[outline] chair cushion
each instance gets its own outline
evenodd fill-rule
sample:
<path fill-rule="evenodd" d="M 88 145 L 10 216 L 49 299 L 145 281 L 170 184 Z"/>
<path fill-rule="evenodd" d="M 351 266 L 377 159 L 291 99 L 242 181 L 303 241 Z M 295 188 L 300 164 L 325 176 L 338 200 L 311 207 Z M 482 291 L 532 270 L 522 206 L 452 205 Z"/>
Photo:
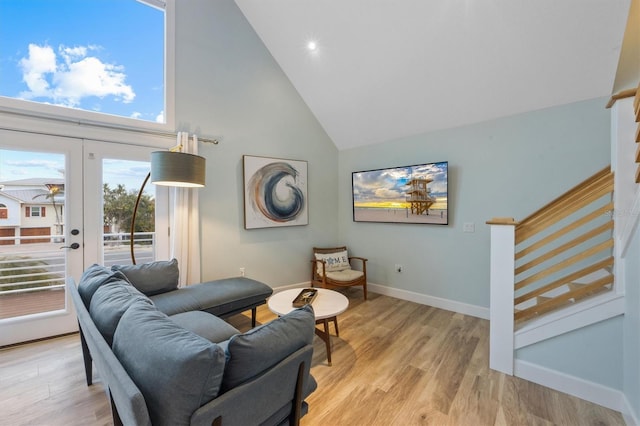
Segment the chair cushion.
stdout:
<path fill-rule="evenodd" d="M 94 294 L 99 287 L 109 282 L 127 280 L 126 276 L 120 272 L 111 270 L 108 268 L 97 264 L 93 264 L 83 272 L 83 274 L 78 284 L 78 291 L 87 309 L 89 309 L 91 300 Z"/>
<path fill-rule="evenodd" d="M 107 282 L 97 289 L 91 300 L 89 311 L 94 323 L 109 345 L 112 345 L 114 333 L 122 316 L 125 312 L 132 304 L 137 302 L 146 303 L 152 306 L 152 302 L 139 291 L 125 280 Z"/>
<path fill-rule="evenodd" d="M 365 274 L 361 271 L 350 269 L 340 270 L 342 271 L 328 272 L 326 274 L 327 278 L 336 281 L 340 281 L 345 282 L 352 281 L 361 277 Z"/>
<path fill-rule="evenodd" d="M 253 378 L 276 364 L 295 351 L 313 342 L 315 326 L 315 316 L 311 305 L 306 305 L 268 323 L 232 337 L 227 343 L 223 343 L 226 347 L 227 364 L 225 368 L 222 386 L 223 391 L 231 389 Z"/>
<path fill-rule="evenodd" d="M 143 395 L 148 408 L 152 424 L 156 426 L 188 425 L 192 415 L 198 408 L 212 400 L 218 395 L 224 371 L 225 357 L 224 351 L 217 345 L 181 327 L 150 305 L 136 303 L 129 308 L 122 317 L 114 335 L 113 351 Z"/>
<path fill-rule="evenodd" d="M 339 271 L 349 269 L 350 265 L 348 255 L 348 251 L 343 251 L 332 253 L 315 253 L 316 260 L 326 260 L 325 270 L 326 272 L 335 271 Z M 321 276 L 322 274 L 322 264 L 317 262 L 317 274 Z"/>
<path fill-rule="evenodd" d="M 112 270 L 117 271 L 121 271 L 134 286 L 143 293 L 148 296 L 158 294 L 177 289 L 179 282 L 179 271 L 177 259 L 173 259 L 169 261 L 158 261 L 137 265 L 116 265 L 112 266 Z"/>
<path fill-rule="evenodd" d="M 227 340 L 231 337 L 239 332 L 236 328 L 232 326 L 225 321 L 211 314 L 201 311 L 190 311 L 169 316 L 169 319 L 180 326 L 214 343 L 222 342 Z"/>

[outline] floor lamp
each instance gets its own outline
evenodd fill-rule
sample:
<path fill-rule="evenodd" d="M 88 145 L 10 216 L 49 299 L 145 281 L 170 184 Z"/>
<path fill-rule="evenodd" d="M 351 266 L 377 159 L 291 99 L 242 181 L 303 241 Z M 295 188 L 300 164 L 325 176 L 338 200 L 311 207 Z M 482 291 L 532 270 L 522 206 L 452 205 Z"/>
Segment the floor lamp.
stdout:
<path fill-rule="evenodd" d="M 187 187 L 196 188 L 205 186 L 205 158 L 200 156 L 175 151 L 182 148 L 180 144 L 168 151 L 157 151 L 151 153 L 151 171 L 146 177 L 139 191 L 135 205 L 131 222 L 130 237 L 130 251 L 132 264 L 136 265 L 134 250 L 134 243 L 135 221 L 139 204 L 145 187 L 150 178 L 152 183 L 156 185 L 178 187 Z"/>

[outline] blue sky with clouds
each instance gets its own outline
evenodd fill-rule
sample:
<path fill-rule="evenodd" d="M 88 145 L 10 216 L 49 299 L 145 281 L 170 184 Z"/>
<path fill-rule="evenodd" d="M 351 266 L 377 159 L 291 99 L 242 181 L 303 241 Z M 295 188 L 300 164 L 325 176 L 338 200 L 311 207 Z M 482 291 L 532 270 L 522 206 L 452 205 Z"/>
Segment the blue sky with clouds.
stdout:
<path fill-rule="evenodd" d="M 164 12 L 134 0 L 0 0 L 0 96 L 29 100 L 136 118 L 148 121 L 163 121 L 164 95 L 164 44 Z"/>
<path fill-rule="evenodd" d="M 164 12 L 135 0 L 0 0 L 0 96 L 15 98 L 99 112 L 150 121 L 163 121 L 164 95 Z M 0 150 L 0 182 L 35 177 L 63 177 L 64 159 L 63 155 L 5 150 Z M 148 164 L 115 160 L 104 160 L 104 179 L 113 187 L 120 182 L 130 189 L 139 187 L 148 171 Z"/>

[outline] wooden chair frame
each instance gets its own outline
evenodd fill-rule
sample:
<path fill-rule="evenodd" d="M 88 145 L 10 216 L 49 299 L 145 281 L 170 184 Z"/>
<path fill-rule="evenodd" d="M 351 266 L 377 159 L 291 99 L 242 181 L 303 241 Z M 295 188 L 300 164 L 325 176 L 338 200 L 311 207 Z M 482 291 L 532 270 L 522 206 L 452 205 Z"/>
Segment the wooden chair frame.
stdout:
<path fill-rule="evenodd" d="M 352 256 L 348 257 L 350 265 L 352 260 L 357 260 L 361 262 L 363 276 L 350 281 L 338 281 L 327 278 L 325 270 L 327 261 L 315 259 L 315 253 L 325 254 L 329 254 L 347 250 L 347 246 L 342 246 L 340 247 L 323 248 L 317 247 L 313 247 L 313 258 L 311 261 L 312 266 L 311 279 L 311 286 L 313 287 L 317 286 L 323 288 L 332 288 L 357 286 L 361 285 L 363 287 L 364 299 L 367 300 L 367 282 L 366 263 L 368 259 L 362 257 Z M 317 270 L 320 263 L 322 266 L 322 275 L 317 274 Z"/>

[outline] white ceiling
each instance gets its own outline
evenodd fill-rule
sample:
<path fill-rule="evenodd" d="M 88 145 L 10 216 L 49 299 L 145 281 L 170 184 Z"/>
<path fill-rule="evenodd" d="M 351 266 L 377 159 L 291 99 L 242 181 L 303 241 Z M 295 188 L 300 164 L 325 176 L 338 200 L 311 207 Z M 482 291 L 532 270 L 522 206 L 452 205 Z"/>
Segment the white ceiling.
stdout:
<path fill-rule="evenodd" d="M 341 150 L 445 128 L 455 127 L 520 113 L 612 94 L 630 0 L 235 0 L 243 13 L 336 145 Z M 305 47 L 310 40 L 317 41 L 318 48 L 313 53 Z"/>

